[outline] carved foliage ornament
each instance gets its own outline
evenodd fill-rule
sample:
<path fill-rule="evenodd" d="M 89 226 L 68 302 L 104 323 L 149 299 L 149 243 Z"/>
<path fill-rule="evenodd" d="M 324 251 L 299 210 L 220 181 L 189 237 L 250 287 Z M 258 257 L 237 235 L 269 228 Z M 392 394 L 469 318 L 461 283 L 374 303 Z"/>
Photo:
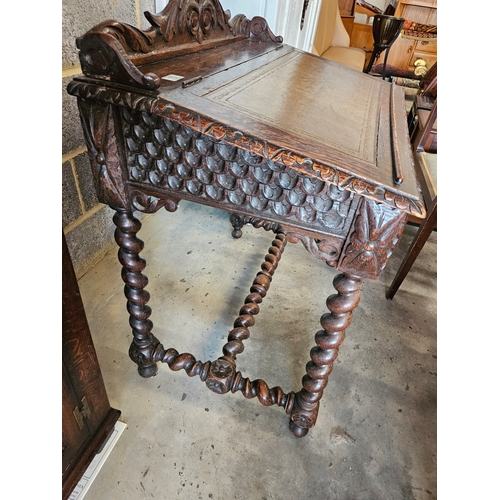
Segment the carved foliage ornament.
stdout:
<path fill-rule="evenodd" d="M 191 33 L 199 43 L 202 43 L 203 37 L 207 35 L 211 28 L 219 28 L 224 31 L 228 31 L 230 26 L 226 23 L 229 19 L 229 11 L 224 12 L 220 3 L 216 0 L 186 0 L 182 1 L 170 1 L 160 14 L 151 14 L 149 11 L 144 14 L 153 27 L 157 28 L 159 32 L 167 42 L 171 41 L 176 33 L 182 34 L 185 31 Z"/>
<path fill-rule="evenodd" d="M 383 270 L 396 245 L 399 240 L 406 223 L 407 217 L 405 213 L 369 199 L 363 198 L 360 202 L 353 226 L 353 231 L 350 236 L 343 252 L 338 269 L 362 278 L 376 279 Z"/>
<path fill-rule="evenodd" d="M 94 181 L 99 201 L 114 208 L 126 208 L 128 204 L 128 199 L 125 189 L 125 177 L 122 169 L 123 163 L 121 155 L 125 147 L 116 143 L 122 136 L 116 131 L 117 116 L 118 110 L 112 105 L 101 105 L 97 103 L 79 99 L 78 102 L 83 130 L 91 162 Z"/>

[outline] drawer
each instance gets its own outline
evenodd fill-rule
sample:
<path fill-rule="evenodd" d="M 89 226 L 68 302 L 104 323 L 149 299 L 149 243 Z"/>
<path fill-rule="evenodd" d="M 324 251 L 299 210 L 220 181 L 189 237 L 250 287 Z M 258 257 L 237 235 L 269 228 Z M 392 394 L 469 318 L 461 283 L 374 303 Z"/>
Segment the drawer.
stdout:
<path fill-rule="evenodd" d="M 437 42 L 433 41 L 421 40 L 423 41 L 418 41 L 415 46 L 414 51 L 419 52 L 424 52 L 428 53 L 437 54 Z"/>

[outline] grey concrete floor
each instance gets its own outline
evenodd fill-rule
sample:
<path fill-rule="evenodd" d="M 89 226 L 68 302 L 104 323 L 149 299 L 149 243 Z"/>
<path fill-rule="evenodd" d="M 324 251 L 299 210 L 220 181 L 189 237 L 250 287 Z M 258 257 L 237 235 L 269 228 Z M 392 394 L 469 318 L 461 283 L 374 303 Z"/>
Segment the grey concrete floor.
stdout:
<path fill-rule="evenodd" d="M 116 252 L 111 252 L 78 281 L 111 405 L 121 411 L 126 428 L 86 496 L 86 500 L 147 499 L 318 499 L 322 500 L 435 499 L 437 495 L 436 452 L 436 404 L 437 354 L 436 329 L 437 233 L 433 233 L 392 302 L 384 295 L 416 228 L 408 225 L 397 250 L 378 281 L 364 281 L 361 304 L 357 307 L 323 397 L 316 426 L 302 439 L 295 438 L 288 429 L 288 417 L 282 408 L 261 406 L 256 399 L 246 400 L 241 393 L 220 396 L 208 390 L 199 378 L 171 371 L 166 364 L 160 365 L 157 377 L 143 380 L 128 356 L 131 335 Z M 274 235 L 245 225 L 242 239 L 232 239 L 227 213 L 182 201 L 176 213 L 161 211 L 145 218 L 138 236 L 146 243 L 142 255 L 146 260 L 154 332 L 164 346 L 191 353 L 202 361 L 217 359 Z M 238 358 L 238 368 L 246 377 L 264 379 L 270 387 L 280 385 L 286 392 L 299 390 L 321 315 L 326 312 L 325 298 L 335 292 L 331 282 L 337 272 L 309 254 L 301 245 L 288 244 L 243 353 Z"/>

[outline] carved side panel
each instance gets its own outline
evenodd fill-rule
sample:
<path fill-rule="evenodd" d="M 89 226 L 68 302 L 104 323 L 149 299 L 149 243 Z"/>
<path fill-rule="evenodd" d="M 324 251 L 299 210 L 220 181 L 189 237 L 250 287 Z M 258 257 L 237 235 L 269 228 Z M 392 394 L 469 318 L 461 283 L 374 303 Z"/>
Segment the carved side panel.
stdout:
<path fill-rule="evenodd" d="M 200 115 L 183 110 L 166 101 L 147 94 L 125 92 L 86 82 L 74 80 L 68 86 L 69 93 L 85 100 L 95 100 L 134 110 L 134 113 L 145 112 L 179 124 L 203 135 L 237 148 L 246 150 L 275 164 L 284 166 L 305 176 L 337 185 L 340 191 L 349 191 L 357 195 L 380 201 L 389 206 L 422 217 L 426 212 L 421 200 L 390 189 L 368 180 L 343 171 L 339 168 L 326 165 L 267 141 L 250 136 Z"/>
<path fill-rule="evenodd" d="M 345 238 L 350 224 L 349 214 L 354 194 L 336 186 L 293 170 L 287 167 L 213 138 L 172 121 L 150 113 L 123 109 L 123 119 L 130 181 L 136 185 L 149 186 L 177 198 L 188 198 L 192 196 L 206 204 L 229 210 L 257 215 L 262 219 L 292 223 L 297 222 L 300 226 L 336 235 Z"/>
<path fill-rule="evenodd" d="M 389 258 L 392 254 L 403 232 L 407 219 L 406 213 L 366 198 L 361 198 L 353 223 L 353 229 L 345 245 L 340 261 L 338 269 L 362 278 L 376 279 L 383 270 Z"/>
<path fill-rule="evenodd" d="M 95 187 L 99 201 L 114 208 L 125 208 L 129 206 L 125 183 L 127 177 L 123 151 L 122 134 L 119 114 L 116 108 L 110 104 L 104 105 L 95 102 L 78 99 L 78 103 L 83 130 L 91 163 Z"/>

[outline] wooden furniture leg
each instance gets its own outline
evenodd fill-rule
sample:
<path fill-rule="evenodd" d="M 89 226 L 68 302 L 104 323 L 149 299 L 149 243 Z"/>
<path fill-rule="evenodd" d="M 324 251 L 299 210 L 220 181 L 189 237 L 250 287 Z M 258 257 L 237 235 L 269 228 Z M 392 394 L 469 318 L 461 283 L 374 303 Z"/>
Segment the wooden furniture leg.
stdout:
<path fill-rule="evenodd" d="M 127 299 L 127 307 L 130 317 L 129 321 L 134 337 L 129 350 L 129 356 L 138 366 L 139 374 L 146 379 L 158 373 L 157 363 L 153 361 L 153 353 L 159 341 L 151 332 L 153 325 L 152 321 L 148 319 L 151 314 L 151 309 L 147 304 L 151 296 L 145 289 L 148 283 L 148 279 L 142 272 L 146 265 L 146 261 L 138 255 L 145 245 L 136 235 L 143 225 L 131 212 L 124 210 L 117 210 L 113 218 L 116 227 L 115 234 L 115 240 L 119 246 L 118 257 L 122 267 L 121 277 L 125 283 L 124 292 Z"/>
<path fill-rule="evenodd" d="M 427 216 L 420 226 L 418 231 L 401 264 L 386 294 L 386 299 L 392 299 L 399 288 L 430 235 L 437 225 L 437 196 L 429 207 L 429 211 Z"/>
<path fill-rule="evenodd" d="M 329 296 L 327 300 L 327 306 L 330 311 L 321 317 L 321 325 L 324 329 L 316 333 L 315 339 L 317 346 L 313 347 L 310 353 L 311 360 L 306 365 L 306 374 L 302 380 L 302 390 L 295 397 L 289 425 L 291 432 L 298 437 L 302 437 L 306 435 L 309 429 L 315 425 L 321 398 L 328 381 L 328 377 L 333 368 L 333 364 L 338 354 L 339 347 L 344 340 L 346 329 L 352 321 L 352 312 L 359 303 L 360 299 L 362 282 L 360 278 L 342 273 L 335 277 L 333 284 L 338 294 Z"/>

